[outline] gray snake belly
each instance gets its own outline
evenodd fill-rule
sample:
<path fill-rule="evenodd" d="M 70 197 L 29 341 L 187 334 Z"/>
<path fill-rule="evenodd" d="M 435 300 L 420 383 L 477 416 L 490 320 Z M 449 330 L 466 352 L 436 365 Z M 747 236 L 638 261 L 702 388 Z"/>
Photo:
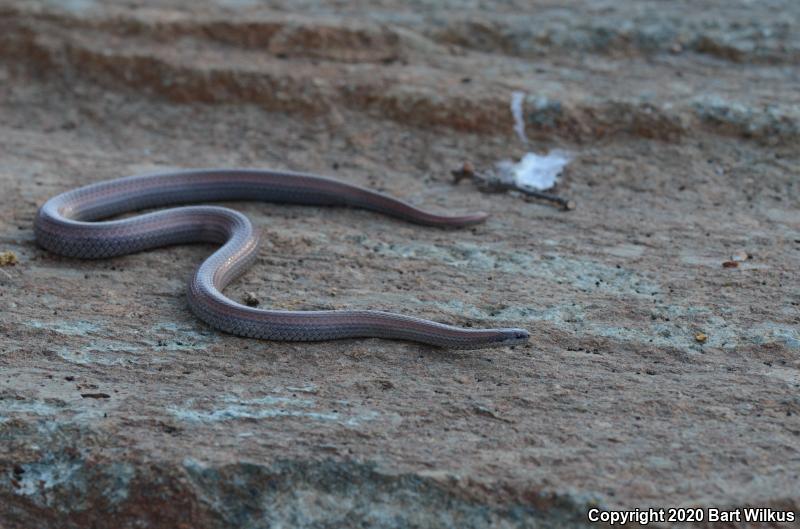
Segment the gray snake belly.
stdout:
<path fill-rule="evenodd" d="M 257 233 L 248 219 L 238 211 L 216 206 L 182 206 L 117 220 L 100 220 L 124 213 L 159 206 L 213 201 L 246 200 L 313 205 L 341 205 L 367 209 L 423 225 L 446 227 L 460 227 L 482 222 L 488 215 L 481 213 L 459 216 L 436 215 L 372 190 L 313 175 L 280 171 L 236 169 L 202 169 L 139 175 L 102 182 L 72 190 L 51 198 L 40 209 L 35 221 L 36 241 L 46 249 L 66 256 L 84 258 L 102 258 L 127 254 L 161 246 L 194 242 L 211 242 L 223 245 L 198 267 L 191 279 L 188 290 L 189 305 L 195 314 L 213 327 L 235 335 L 273 340 L 312 341 L 365 337 L 408 340 L 450 348 L 474 348 L 511 345 L 528 341 L 528 332 L 521 329 L 465 329 L 399 314 L 367 310 L 335 310 L 301 311 L 263 310 L 236 303 L 222 294 L 224 287 L 245 271 L 255 259 L 259 241 Z"/>

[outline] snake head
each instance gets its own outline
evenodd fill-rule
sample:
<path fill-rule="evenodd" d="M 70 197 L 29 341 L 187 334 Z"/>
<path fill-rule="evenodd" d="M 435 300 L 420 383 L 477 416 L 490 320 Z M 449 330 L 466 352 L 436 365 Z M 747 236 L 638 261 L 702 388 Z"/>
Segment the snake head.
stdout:
<path fill-rule="evenodd" d="M 530 335 L 528 331 L 523 329 L 511 328 L 513 329 L 502 329 L 502 334 L 500 339 L 497 344 L 499 346 L 508 346 L 522 344 L 528 342 Z"/>

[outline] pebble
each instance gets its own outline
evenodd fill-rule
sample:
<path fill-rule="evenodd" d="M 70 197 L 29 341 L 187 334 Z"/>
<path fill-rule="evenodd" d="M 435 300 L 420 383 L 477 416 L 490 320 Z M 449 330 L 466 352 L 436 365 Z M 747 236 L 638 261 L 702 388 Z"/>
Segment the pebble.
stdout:
<path fill-rule="evenodd" d="M 251 292 L 246 292 L 243 297 L 243 301 L 247 306 L 254 307 L 259 306 L 260 302 L 255 293 Z"/>

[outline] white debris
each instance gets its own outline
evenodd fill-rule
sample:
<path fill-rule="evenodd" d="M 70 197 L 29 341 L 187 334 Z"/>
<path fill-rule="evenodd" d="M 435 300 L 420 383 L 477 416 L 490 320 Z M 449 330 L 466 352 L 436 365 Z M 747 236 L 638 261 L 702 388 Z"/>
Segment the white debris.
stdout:
<path fill-rule="evenodd" d="M 555 184 L 563 169 L 572 157 L 564 151 L 555 150 L 543 156 L 533 153 L 526 153 L 516 164 L 509 160 L 505 160 L 497 163 L 497 167 L 501 180 L 522 189 L 527 189 L 537 191 L 542 191 L 552 188 Z"/>
<path fill-rule="evenodd" d="M 523 105 L 525 93 L 520 91 L 512 92 L 510 109 L 514 120 L 514 130 L 522 142 L 527 143 L 528 140 L 525 131 L 525 126 L 523 114 Z"/>

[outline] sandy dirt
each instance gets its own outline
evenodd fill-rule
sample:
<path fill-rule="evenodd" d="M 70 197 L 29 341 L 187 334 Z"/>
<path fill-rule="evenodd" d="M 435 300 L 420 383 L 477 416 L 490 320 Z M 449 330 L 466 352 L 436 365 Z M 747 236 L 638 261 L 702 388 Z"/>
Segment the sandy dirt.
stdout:
<path fill-rule="evenodd" d="M 797 168 L 800 161 L 800 5 L 796 2 L 424 2 L 285 2 L 171 0 L 156 7 L 140 1 L 1 1 L 0 13 L 0 251 L 13 253 L 0 272 L 0 527 L 337 527 L 584 527 L 589 507 L 753 506 L 800 510 L 800 207 Z M 519 326 L 531 331 L 530 345 L 459 353 L 403 342 L 360 340 L 305 344 L 257 341 L 222 334 L 198 321 L 186 306 L 185 287 L 192 270 L 213 248 L 201 245 L 170 248 L 102 261 L 81 261 L 55 256 L 35 246 L 32 224 L 38 206 L 57 193 L 88 183 L 144 171 L 201 166 L 273 167 L 321 173 L 385 191 L 430 209 L 492 212 L 487 224 L 455 232 L 419 227 L 363 211 L 245 203 L 227 204 L 247 214 L 264 233 L 258 263 L 225 292 L 234 299 L 282 309 L 377 308 L 464 326 Z M 454 185 L 451 172 L 469 161 L 478 169 L 557 147 L 574 155 L 555 191 L 578 205 L 569 212 L 510 193 L 486 194 L 467 181 Z M 526 144 L 516 135 L 509 103 L 522 91 Z"/>

